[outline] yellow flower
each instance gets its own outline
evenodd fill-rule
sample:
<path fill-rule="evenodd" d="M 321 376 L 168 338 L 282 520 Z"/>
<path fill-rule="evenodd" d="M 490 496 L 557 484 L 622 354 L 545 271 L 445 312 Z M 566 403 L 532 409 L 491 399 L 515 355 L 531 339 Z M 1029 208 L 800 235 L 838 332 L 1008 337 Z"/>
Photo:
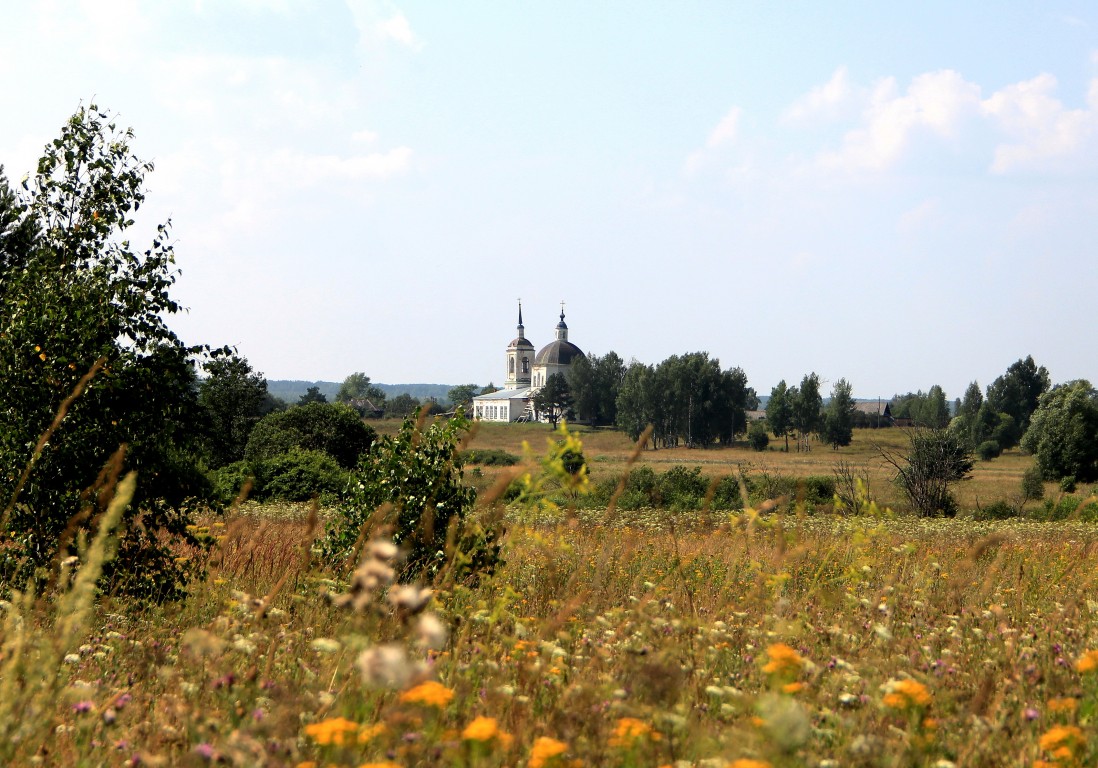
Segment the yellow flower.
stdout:
<path fill-rule="evenodd" d="M 794 683 L 789 683 L 781 687 L 784 693 L 794 694 L 804 689 L 804 684 L 800 682 L 792 682 Z"/>
<path fill-rule="evenodd" d="M 770 660 L 763 668 L 763 672 L 771 674 L 797 673 L 804 664 L 804 660 L 798 652 L 783 642 L 769 645 L 766 652 Z"/>
<path fill-rule="evenodd" d="M 1068 697 L 1052 699 L 1047 702 L 1047 707 L 1050 712 L 1072 712 L 1077 708 L 1078 702 L 1075 698 Z"/>
<path fill-rule="evenodd" d="M 495 718 L 479 716 L 470 723 L 465 728 L 462 733 L 462 738 L 466 740 L 486 742 L 494 738 L 500 734 L 497 721 Z"/>
<path fill-rule="evenodd" d="M 894 709 L 904 710 L 913 707 L 925 707 L 931 703 L 932 697 L 925 685 L 914 680 L 906 679 L 897 681 L 890 681 L 886 686 L 887 692 L 883 699 L 884 705 Z"/>
<path fill-rule="evenodd" d="M 623 717 L 618 720 L 608 744 L 613 747 L 630 747 L 635 740 L 649 735 L 655 740 L 657 735 L 653 733 L 651 725 L 633 717 Z"/>
<path fill-rule="evenodd" d="M 1069 747 L 1069 757 L 1071 750 L 1074 746 L 1085 744 L 1086 739 L 1080 728 L 1076 726 L 1054 726 L 1040 737 L 1039 744 L 1042 750 L 1053 752 L 1064 747 Z"/>
<path fill-rule="evenodd" d="M 729 768 L 772 768 L 771 764 L 765 761 L 745 758 L 741 758 L 732 762 Z"/>
<path fill-rule="evenodd" d="M 435 681 L 426 681 L 400 694 L 399 701 L 406 703 L 417 703 L 440 708 L 444 707 L 454 698 L 454 691 Z"/>
<path fill-rule="evenodd" d="M 1078 672 L 1085 674 L 1094 671 L 1098 668 L 1098 650 L 1088 650 L 1076 661 L 1076 668 Z"/>
<path fill-rule="evenodd" d="M 362 764 L 357 768 L 401 768 L 400 764 L 388 761 L 384 761 L 382 762 L 371 762 Z"/>
<path fill-rule="evenodd" d="M 305 733 L 318 744 L 323 745 L 335 744 L 340 745 L 350 742 L 351 738 L 358 732 L 359 728 L 358 724 L 344 718 L 338 717 L 305 726 Z"/>
<path fill-rule="evenodd" d="M 528 768 L 544 768 L 547 762 L 554 757 L 562 754 L 567 751 L 567 746 L 564 742 L 548 737 L 543 736 L 536 739 L 531 750 L 530 757 L 528 763 Z"/>

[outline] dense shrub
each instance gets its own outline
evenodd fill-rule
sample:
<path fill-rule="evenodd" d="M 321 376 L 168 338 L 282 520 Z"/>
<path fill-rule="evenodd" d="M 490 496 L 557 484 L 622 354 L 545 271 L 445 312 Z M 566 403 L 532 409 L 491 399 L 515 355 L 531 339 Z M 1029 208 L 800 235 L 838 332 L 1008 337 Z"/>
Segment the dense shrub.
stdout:
<path fill-rule="evenodd" d="M 1014 507 L 1005 501 L 1000 500 L 979 509 L 973 517 L 977 520 L 1002 520 L 1019 516 L 1019 510 Z"/>
<path fill-rule="evenodd" d="M 254 478 L 255 473 L 248 462 L 242 460 L 228 464 L 211 472 L 212 492 L 213 500 L 222 505 L 229 505 L 237 498 L 248 479 Z"/>
<path fill-rule="evenodd" d="M 346 490 L 350 474 L 340 466 L 333 457 L 321 451 L 294 448 L 287 452 L 260 464 L 257 474 L 257 495 L 264 500 L 305 501 L 315 497 L 334 499 Z"/>
<path fill-rule="evenodd" d="M 1062 492 L 1070 494 L 1076 492 L 1077 482 L 1075 476 L 1071 475 L 1060 478 L 1059 486 Z"/>
<path fill-rule="evenodd" d="M 769 437 L 765 425 L 761 422 L 754 422 L 748 430 L 747 440 L 752 449 L 757 452 L 761 452 L 767 449 L 769 442 Z"/>
<path fill-rule="evenodd" d="M 1001 455 L 1001 451 L 1000 444 L 993 440 L 985 440 L 978 445 L 976 449 L 976 453 L 982 461 L 988 461 L 997 458 Z"/>
<path fill-rule="evenodd" d="M 331 521 L 320 549 L 329 562 L 336 563 L 352 555 L 362 527 L 382 505 L 391 505 L 388 517 L 383 521 L 393 527 L 393 540 L 405 550 L 407 573 L 434 572 L 444 564 L 448 526 L 458 525 L 474 505 L 476 490 L 464 484 L 461 458 L 458 448 L 462 434 L 469 430 L 469 422 L 460 413 L 450 420 L 437 420 L 422 429 L 418 428 L 418 411 L 404 420 L 398 434 L 383 437 L 361 457 L 339 515 Z"/>
<path fill-rule="evenodd" d="M 464 465 L 499 466 L 513 466 L 519 463 L 520 457 L 500 449 L 473 449 L 464 451 L 461 455 Z"/>
<path fill-rule="evenodd" d="M 341 467 L 348 469 L 354 467 L 360 456 L 368 451 L 376 438 L 376 432 L 364 423 L 353 408 L 340 404 L 311 403 L 265 416 L 253 429 L 245 449 L 245 460 L 256 467 L 295 448 L 326 453 L 336 460 Z"/>
<path fill-rule="evenodd" d="M 814 505 L 832 505 L 836 491 L 836 482 L 834 477 L 830 475 L 822 476 L 806 476 L 798 486 L 798 497 L 807 503 Z"/>
<path fill-rule="evenodd" d="M 709 480 L 703 476 L 700 467 L 689 468 L 679 465 L 671 468 L 660 475 L 657 491 L 662 506 L 674 511 L 687 511 L 700 509 L 709 487 Z"/>
<path fill-rule="evenodd" d="M 1023 496 L 1025 500 L 1041 500 L 1044 496 L 1045 491 L 1043 474 L 1039 466 L 1035 465 L 1027 469 L 1022 478 L 1021 485 Z"/>

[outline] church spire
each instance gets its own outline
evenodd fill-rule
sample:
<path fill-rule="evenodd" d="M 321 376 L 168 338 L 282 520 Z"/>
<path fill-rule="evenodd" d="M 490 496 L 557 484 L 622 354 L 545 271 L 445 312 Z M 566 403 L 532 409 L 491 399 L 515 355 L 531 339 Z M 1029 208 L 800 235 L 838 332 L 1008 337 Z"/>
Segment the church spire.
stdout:
<path fill-rule="evenodd" d="M 522 317 L 522 313 L 521 298 L 518 301 L 518 322 L 517 326 L 518 338 L 524 338 L 524 327 Z"/>
<path fill-rule="evenodd" d="M 556 325 L 556 338 L 559 340 L 567 340 L 567 336 L 568 328 L 565 322 L 565 314 L 564 309 L 565 303 L 562 299 L 561 304 L 560 322 Z"/>

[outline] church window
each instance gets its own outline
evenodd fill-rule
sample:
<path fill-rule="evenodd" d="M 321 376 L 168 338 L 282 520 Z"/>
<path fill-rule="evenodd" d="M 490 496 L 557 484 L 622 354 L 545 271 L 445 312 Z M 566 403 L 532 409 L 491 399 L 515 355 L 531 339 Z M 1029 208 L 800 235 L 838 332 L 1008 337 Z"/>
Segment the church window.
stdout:
<path fill-rule="evenodd" d="M 522 361 L 522 374 L 529 374 L 529 363 L 528 358 L 524 357 Z"/>
<path fill-rule="evenodd" d="M 509 359 L 509 373 L 514 374 L 515 370 L 515 361 L 513 357 L 512 357 L 510 358 Z"/>

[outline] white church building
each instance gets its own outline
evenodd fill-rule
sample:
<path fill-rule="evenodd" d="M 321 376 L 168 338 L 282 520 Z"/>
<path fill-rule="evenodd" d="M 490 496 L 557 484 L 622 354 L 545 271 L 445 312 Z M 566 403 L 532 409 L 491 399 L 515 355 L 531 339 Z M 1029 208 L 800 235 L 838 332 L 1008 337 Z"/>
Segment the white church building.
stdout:
<path fill-rule="evenodd" d="M 538 420 L 533 403 L 533 398 L 551 376 L 557 373 L 567 374 L 573 362 L 585 354 L 569 340 L 562 301 L 560 320 L 555 329 L 555 339 L 535 354 L 535 347 L 524 335 L 521 302 L 519 306 L 517 335 L 506 348 L 506 376 L 503 388 L 491 393 L 476 396 L 473 400 L 473 418 L 486 421 L 509 422 Z"/>

